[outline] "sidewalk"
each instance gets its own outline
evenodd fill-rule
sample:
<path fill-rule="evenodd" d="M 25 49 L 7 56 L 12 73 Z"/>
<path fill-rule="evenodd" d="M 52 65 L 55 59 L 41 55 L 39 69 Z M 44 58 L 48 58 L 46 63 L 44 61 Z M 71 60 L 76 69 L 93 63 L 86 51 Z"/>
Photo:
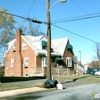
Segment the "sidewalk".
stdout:
<path fill-rule="evenodd" d="M 20 95 L 24 94 L 38 92 L 45 91 L 49 90 L 47 91 L 52 90 L 56 89 L 55 88 L 47 89 L 47 88 L 33 87 L 34 88 L 29 88 L 21 89 L 13 90 L 0 92 L 0 98 L 4 98 L 14 96 Z"/>

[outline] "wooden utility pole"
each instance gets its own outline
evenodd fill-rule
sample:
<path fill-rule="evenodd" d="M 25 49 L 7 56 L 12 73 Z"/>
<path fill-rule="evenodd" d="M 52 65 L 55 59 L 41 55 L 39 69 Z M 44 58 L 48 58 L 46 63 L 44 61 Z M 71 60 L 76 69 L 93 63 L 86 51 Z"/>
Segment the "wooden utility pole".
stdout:
<path fill-rule="evenodd" d="M 47 16 L 47 79 L 50 80 L 51 80 L 51 31 L 50 18 L 50 9 L 49 11 L 50 7 L 50 0 L 46 0 L 46 4 L 47 8 L 46 6 Z"/>

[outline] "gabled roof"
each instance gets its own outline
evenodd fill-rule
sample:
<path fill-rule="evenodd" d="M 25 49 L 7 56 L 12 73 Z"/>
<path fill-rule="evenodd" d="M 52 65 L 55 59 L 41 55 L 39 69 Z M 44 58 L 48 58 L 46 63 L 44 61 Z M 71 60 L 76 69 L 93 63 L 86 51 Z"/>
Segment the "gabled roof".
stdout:
<path fill-rule="evenodd" d="M 26 35 L 22 35 L 22 37 L 24 37 L 27 41 L 32 42 L 37 42 L 41 40 L 44 36 L 43 35 L 39 36 L 34 36 Z"/>
<path fill-rule="evenodd" d="M 39 41 L 42 41 L 40 40 L 45 37 L 43 35 L 41 36 L 35 36 L 25 35 L 21 37 L 31 46 L 29 47 L 33 47 L 31 48 L 36 51 L 36 52 L 40 50 L 39 45 L 37 45 Z"/>
<path fill-rule="evenodd" d="M 42 43 L 41 41 L 43 40 L 47 41 L 47 40 L 43 35 L 41 36 L 35 36 L 25 35 L 21 35 L 21 36 L 24 40 L 24 42 L 25 40 L 27 44 L 35 51 L 37 55 L 39 54 L 43 54 L 47 55 L 47 50 L 42 50 L 42 45 L 41 47 Z M 60 39 L 55 39 L 51 41 L 51 47 L 53 50 L 53 52 L 51 52 L 51 55 L 58 56 L 63 56 L 64 52 L 65 52 L 66 46 L 69 40 L 68 38 L 62 38 Z M 7 44 L 11 45 L 9 46 L 11 47 L 15 41 L 17 39 L 15 39 Z"/>
<path fill-rule="evenodd" d="M 6 57 L 6 53 L 8 52 L 10 48 L 14 43 L 16 39 L 14 39 L 8 43 L 9 47 L 8 45 L 8 49 L 3 56 L 4 57 Z"/>
<path fill-rule="evenodd" d="M 57 52 L 61 55 L 63 56 L 66 46 L 69 40 L 68 38 L 63 38 L 59 39 L 56 39 L 52 40 L 52 48 L 53 48 L 55 52 Z"/>

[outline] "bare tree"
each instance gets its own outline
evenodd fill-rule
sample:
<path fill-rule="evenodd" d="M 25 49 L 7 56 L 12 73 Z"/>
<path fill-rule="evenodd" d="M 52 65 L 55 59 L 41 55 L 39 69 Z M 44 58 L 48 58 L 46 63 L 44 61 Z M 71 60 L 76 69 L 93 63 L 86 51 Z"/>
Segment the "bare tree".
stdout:
<path fill-rule="evenodd" d="M 13 31 L 14 29 L 14 23 L 15 25 L 14 17 L 11 15 L 4 13 L 0 12 L 0 45 L 4 45 L 4 44 L 9 42 L 10 40 L 14 38 L 15 35 Z M 2 8 L 1 11 L 6 12 L 7 12 L 7 9 L 6 8 Z"/>
<path fill-rule="evenodd" d="M 0 11 L 1 11 L 0 14 L 0 55 L 3 55 L 5 51 L 6 48 L 7 50 L 7 43 L 12 40 L 15 36 L 14 31 L 14 23 L 15 25 L 14 17 L 12 15 L 6 14 L 7 10 L 6 8 L 1 8 Z M 4 12 L 6 13 L 1 13 Z"/>
<path fill-rule="evenodd" d="M 95 49 L 94 47 L 96 55 L 95 54 L 94 59 L 91 63 L 91 67 L 96 68 L 100 68 L 100 44 L 99 43 L 95 43 Z"/>
<path fill-rule="evenodd" d="M 100 63 L 99 61 L 92 61 L 90 64 L 91 68 L 100 68 L 100 65 L 99 67 Z"/>
<path fill-rule="evenodd" d="M 44 35 L 46 37 L 48 36 L 43 32 L 40 30 L 40 26 L 32 22 L 28 22 L 26 27 L 24 24 L 22 28 L 24 34 L 27 34 L 33 36 L 37 36 Z M 21 23 L 20 26 L 21 28 Z"/>
<path fill-rule="evenodd" d="M 99 62 L 100 60 L 100 44 L 98 43 L 96 43 L 96 55 Z"/>

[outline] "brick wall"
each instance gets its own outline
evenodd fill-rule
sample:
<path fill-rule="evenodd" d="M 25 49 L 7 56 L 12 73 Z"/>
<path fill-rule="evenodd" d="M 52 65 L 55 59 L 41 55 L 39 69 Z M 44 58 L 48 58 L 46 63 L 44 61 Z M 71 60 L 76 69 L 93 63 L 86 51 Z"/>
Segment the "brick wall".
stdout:
<path fill-rule="evenodd" d="M 36 60 L 35 55 L 36 57 L 35 52 L 27 43 L 27 45 L 26 50 L 22 50 L 22 42 L 25 42 L 23 38 L 20 37 L 21 33 L 21 30 L 17 30 L 16 34 L 16 38 L 17 38 L 15 42 L 16 46 L 16 50 L 14 53 L 12 50 L 13 45 L 12 47 L 11 45 L 11 47 L 7 53 L 6 55 L 5 62 L 5 76 L 11 76 L 11 73 L 14 73 L 14 76 L 23 76 L 28 73 L 29 73 L 29 69 L 33 67 L 37 67 L 36 66 L 35 58 Z M 28 68 L 24 68 L 23 65 L 25 56 L 26 57 L 30 58 L 29 59 L 29 64 Z M 11 58 L 14 58 L 14 66 L 12 69 L 11 66 Z M 20 35 L 17 35 L 18 34 Z"/>

